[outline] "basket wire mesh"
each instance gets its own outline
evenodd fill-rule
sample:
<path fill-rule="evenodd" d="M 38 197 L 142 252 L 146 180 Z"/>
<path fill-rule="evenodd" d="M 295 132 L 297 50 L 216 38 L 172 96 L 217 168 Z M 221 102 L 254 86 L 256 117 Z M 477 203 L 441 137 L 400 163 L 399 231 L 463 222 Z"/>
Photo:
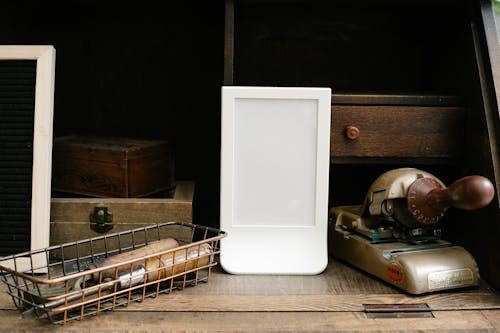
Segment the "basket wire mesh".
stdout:
<path fill-rule="evenodd" d="M 95 316 L 104 311 L 114 311 L 117 307 L 126 306 L 135 301 L 141 301 L 188 287 L 195 286 L 200 282 L 208 282 L 211 276 L 211 268 L 217 264 L 216 257 L 220 250 L 219 242 L 226 234 L 218 229 L 192 224 L 176 222 L 167 222 L 149 226 L 87 239 L 5 257 L 0 260 L 1 279 L 7 285 L 7 291 L 17 308 L 23 310 L 23 315 L 34 314 L 40 318 L 48 318 L 52 323 L 63 324 L 73 320 L 82 320 L 88 316 Z M 163 246 L 169 241 L 174 241 L 168 246 Z"/>

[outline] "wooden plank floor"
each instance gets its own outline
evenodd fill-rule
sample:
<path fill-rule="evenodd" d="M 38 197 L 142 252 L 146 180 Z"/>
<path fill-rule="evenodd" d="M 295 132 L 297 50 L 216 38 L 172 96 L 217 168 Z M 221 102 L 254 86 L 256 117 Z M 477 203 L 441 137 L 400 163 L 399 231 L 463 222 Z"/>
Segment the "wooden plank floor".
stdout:
<path fill-rule="evenodd" d="M 105 312 L 96 317 L 92 317 L 62 325 L 50 324 L 47 320 L 30 317 L 23 318 L 20 311 L 16 310 L 3 285 L 0 294 L 0 316 L 3 320 L 0 332 L 178 332 L 374 332 L 427 332 L 431 331 L 458 332 L 491 332 L 500 331 L 500 297 L 486 285 L 476 288 L 417 296 L 407 295 L 387 284 L 379 281 L 350 266 L 331 260 L 327 270 L 321 274 L 312 276 L 252 275 L 229 275 L 216 266 L 209 282 L 187 289 L 129 305 L 114 312 Z M 412 318 L 370 319 L 364 311 L 363 304 L 393 304 L 426 303 L 432 311 L 434 318 Z"/>

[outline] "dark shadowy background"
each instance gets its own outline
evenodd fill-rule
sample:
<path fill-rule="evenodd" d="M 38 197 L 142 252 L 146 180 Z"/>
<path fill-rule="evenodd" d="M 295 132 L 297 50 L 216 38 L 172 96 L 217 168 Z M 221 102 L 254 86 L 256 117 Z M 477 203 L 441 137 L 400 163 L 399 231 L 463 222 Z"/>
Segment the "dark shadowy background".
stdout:
<path fill-rule="evenodd" d="M 54 135 L 94 134 L 170 140 L 175 145 L 175 179 L 196 181 L 194 217 L 196 223 L 214 226 L 219 224 L 220 120 L 220 90 L 223 83 L 225 1 L 174 1 L 165 3 L 149 0 L 130 3 L 115 1 L 75 0 L 63 3 L 22 0 L 3 4 L 0 13 L 0 44 L 53 44 L 56 49 L 56 74 Z M 475 14 L 468 1 L 425 1 L 418 4 L 407 1 L 364 1 L 353 3 L 349 1 L 237 1 L 235 8 L 234 63 L 234 85 L 327 86 L 334 91 L 353 92 L 445 94 L 460 95 L 466 105 L 474 105 L 478 98 L 470 31 L 470 20 Z M 387 164 L 376 165 L 363 162 L 357 165 L 332 165 L 330 193 L 332 205 L 361 203 L 370 184 L 382 171 L 402 165 Z M 434 172 L 448 184 L 460 171 L 453 164 L 435 166 L 423 165 L 426 170 Z"/>
<path fill-rule="evenodd" d="M 56 50 L 56 79 L 54 119 L 54 135 L 81 134 L 99 134 L 151 139 L 168 139 L 174 143 L 176 162 L 176 179 L 196 181 L 195 215 L 199 223 L 218 225 L 220 113 L 220 91 L 223 77 L 224 1 L 177 1 L 161 2 L 148 0 L 139 2 L 101 1 L 38 2 L 21 0 L 14 3 L 3 4 L 0 13 L 0 44 L 53 44 Z"/>

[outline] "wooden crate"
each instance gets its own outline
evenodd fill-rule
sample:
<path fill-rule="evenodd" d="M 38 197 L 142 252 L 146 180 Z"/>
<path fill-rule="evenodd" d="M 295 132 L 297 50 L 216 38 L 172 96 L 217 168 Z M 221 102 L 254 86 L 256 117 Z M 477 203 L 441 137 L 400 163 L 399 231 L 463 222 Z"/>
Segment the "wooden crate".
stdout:
<path fill-rule="evenodd" d="M 53 152 L 53 169 L 52 190 L 57 191 L 87 196 L 102 197 L 120 197 L 125 198 L 142 197 L 172 188 L 174 184 L 174 164 L 171 146 L 168 141 L 156 140 L 141 140 L 117 137 L 93 136 L 65 136 L 54 139 Z"/>
<path fill-rule="evenodd" d="M 102 235 L 101 233 L 91 229 L 90 215 L 94 213 L 95 207 L 105 207 L 112 216 L 112 222 L 113 228 L 106 232 L 119 232 L 157 223 L 173 221 L 179 222 L 192 223 L 192 207 L 195 184 L 191 182 L 178 182 L 175 189 L 175 195 L 171 198 L 52 198 L 51 203 L 50 234 L 50 245 L 56 245 Z"/>

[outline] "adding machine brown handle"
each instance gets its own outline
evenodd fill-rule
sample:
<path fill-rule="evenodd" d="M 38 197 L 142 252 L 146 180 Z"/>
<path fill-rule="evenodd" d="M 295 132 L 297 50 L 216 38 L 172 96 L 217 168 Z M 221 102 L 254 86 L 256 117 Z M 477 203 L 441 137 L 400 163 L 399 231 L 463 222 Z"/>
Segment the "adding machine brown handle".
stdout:
<path fill-rule="evenodd" d="M 495 192 L 493 185 L 487 178 L 475 175 L 461 178 L 453 183 L 448 187 L 444 188 L 435 180 L 431 178 L 425 177 L 417 179 L 409 188 L 407 197 L 408 209 L 414 219 L 420 223 L 425 225 L 437 223 L 443 216 L 448 207 L 453 207 L 465 210 L 473 210 L 482 208 L 488 205 L 493 199 Z"/>
<path fill-rule="evenodd" d="M 482 208 L 488 205 L 492 200 L 495 193 L 493 185 L 487 178 L 475 175 L 476 176 L 467 176 L 456 181 L 446 188 L 432 190 L 427 196 L 427 201 L 429 205 L 440 207 L 453 207 L 464 210 L 474 210 Z"/>

